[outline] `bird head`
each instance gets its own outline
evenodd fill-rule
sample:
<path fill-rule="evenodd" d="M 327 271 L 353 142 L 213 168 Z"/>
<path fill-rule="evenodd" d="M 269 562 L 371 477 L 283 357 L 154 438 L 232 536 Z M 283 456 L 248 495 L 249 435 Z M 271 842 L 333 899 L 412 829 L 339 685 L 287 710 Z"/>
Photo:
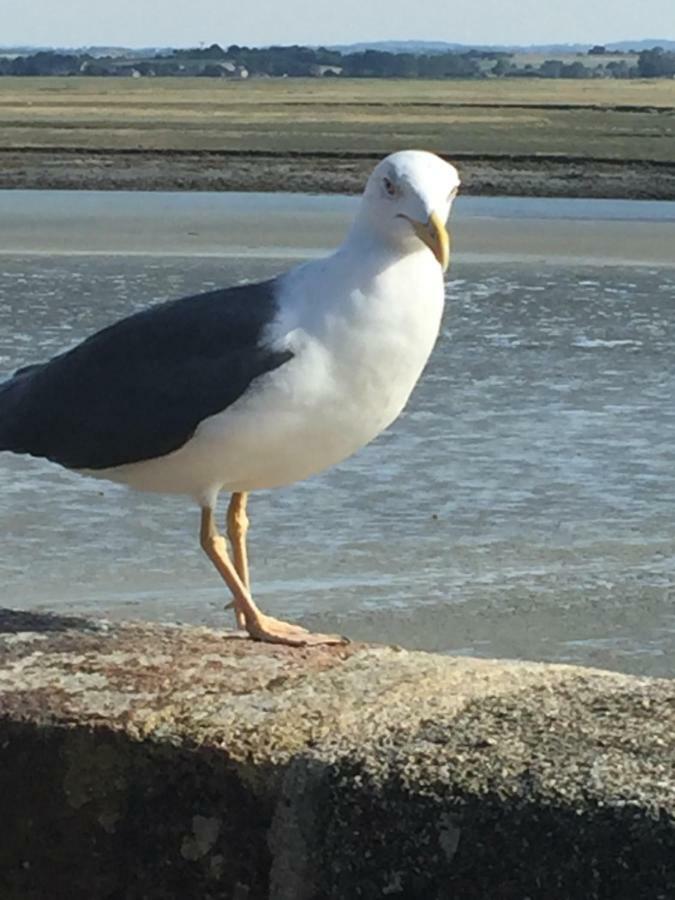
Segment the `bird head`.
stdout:
<path fill-rule="evenodd" d="M 449 237 L 445 224 L 460 184 L 457 170 L 438 156 L 426 151 L 409 150 L 393 153 L 381 161 L 375 168 L 369 178 L 364 192 L 359 218 L 366 221 L 369 229 L 375 229 L 381 237 L 401 250 L 412 252 L 420 249 L 420 242 L 429 248 L 445 272 L 449 262 Z"/>

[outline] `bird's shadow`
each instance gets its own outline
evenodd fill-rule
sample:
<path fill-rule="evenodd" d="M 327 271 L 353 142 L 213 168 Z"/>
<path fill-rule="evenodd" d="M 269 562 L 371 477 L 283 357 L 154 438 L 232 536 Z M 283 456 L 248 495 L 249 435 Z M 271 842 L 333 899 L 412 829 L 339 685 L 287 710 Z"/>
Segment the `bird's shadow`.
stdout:
<path fill-rule="evenodd" d="M 70 616 L 53 613 L 45 613 L 23 610 L 17 610 L 0 607 L 0 634 L 6 634 L 24 632 L 63 632 L 73 629 L 92 629 L 93 623 L 89 620 L 80 616 Z"/>

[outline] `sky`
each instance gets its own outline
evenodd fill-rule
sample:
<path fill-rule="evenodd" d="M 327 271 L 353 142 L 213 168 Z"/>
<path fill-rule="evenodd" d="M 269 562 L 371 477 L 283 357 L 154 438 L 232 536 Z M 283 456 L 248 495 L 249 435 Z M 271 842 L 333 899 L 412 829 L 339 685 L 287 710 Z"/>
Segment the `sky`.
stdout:
<path fill-rule="evenodd" d="M 272 44 L 335 44 L 361 41 L 417 39 L 479 44 L 603 43 L 617 40 L 651 38 L 675 39 L 675 0 L 195 0 L 0 0 L 0 45 L 50 45 L 75 47 L 85 45 L 162 46 L 197 46 L 200 42 L 260 46 Z"/>

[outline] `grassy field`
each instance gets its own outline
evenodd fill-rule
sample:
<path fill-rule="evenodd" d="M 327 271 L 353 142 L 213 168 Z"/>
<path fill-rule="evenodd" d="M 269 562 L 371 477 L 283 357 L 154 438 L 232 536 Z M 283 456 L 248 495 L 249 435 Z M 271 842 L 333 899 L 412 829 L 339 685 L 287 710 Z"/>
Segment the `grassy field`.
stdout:
<path fill-rule="evenodd" d="M 675 162 L 675 80 L 652 81 L 507 79 L 479 81 L 423 81 L 283 79 L 236 82 L 209 79 L 13 78 L 0 78 L 0 149 L 55 148 L 120 151 L 128 150 L 239 151 L 378 153 L 416 145 L 448 154 L 474 154 L 478 156 L 542 155 Z"/>

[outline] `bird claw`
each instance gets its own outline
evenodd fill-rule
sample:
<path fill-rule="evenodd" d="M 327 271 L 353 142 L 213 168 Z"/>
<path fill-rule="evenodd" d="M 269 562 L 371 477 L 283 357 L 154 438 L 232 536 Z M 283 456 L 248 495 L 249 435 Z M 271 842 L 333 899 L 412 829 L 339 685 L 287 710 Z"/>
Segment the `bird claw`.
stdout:
<path fill-rule="evenodd" d="M 343 644 L 349 642 L 343 637 L 338 635 L 318 634 L 312 633 L 300 626 L 284 622 L 269 616 L 261 615 L 255 621 L 248 624 L 247 629 L 252 639 L 263 642 L 276 643 L 291 646 L 310 646 Z"/>
<path fill-rule="evenodd" d="M 250 638 L 248 631 L 240 629 L 230 631 L 225 631 L 223 634 L 224 638 L 228 640 L 249 640 Z"/>

